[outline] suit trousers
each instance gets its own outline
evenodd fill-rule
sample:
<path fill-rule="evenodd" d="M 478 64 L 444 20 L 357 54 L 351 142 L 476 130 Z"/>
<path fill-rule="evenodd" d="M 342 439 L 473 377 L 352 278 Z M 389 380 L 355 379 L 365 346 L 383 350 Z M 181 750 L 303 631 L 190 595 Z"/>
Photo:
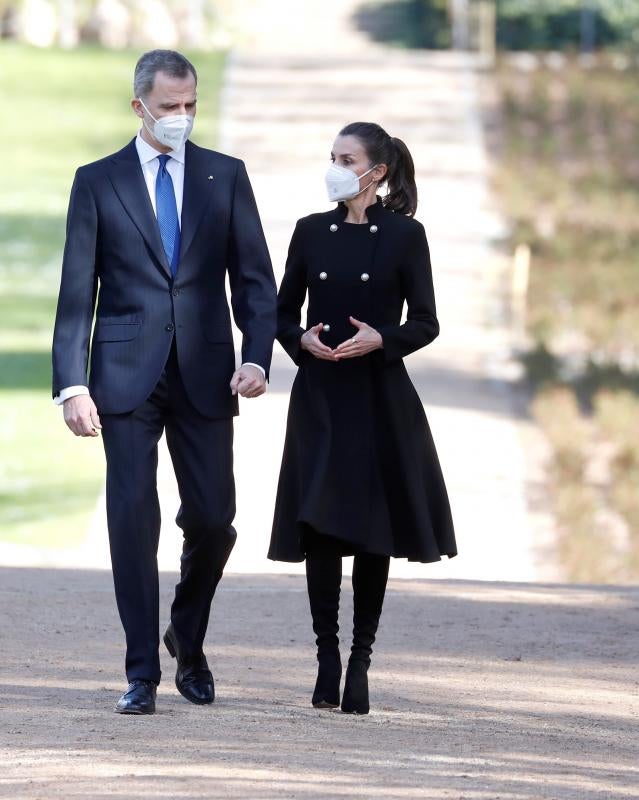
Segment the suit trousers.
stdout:
<path fill-rule="evenodd" d="M 184 531 L 180 573 L 171 610 L 171 619 L 182 651 L 187 657 L 201 654 L 213 596 L 237 537 L 232 524 L 235 513 L 235 491 L 233 473 L 233 418 L 213 419 L 202 416 L 190 402 L 180 375 L 174 342 L 163 372 L 154 390 L 144 403 L 130 413 L 101 416 L 102 434 L 107 464 L 106 494 L 108 527 L 116 600 L 126 639 L 126 674 L 129 681 L 141 678 L 159 683 L 161 674 L 159 656 L 159 590 L 157 556 L 161 521 L 157 485 L 158 443 L 164 430 L 178 485 L 181 504 L 175 523 Z"/>

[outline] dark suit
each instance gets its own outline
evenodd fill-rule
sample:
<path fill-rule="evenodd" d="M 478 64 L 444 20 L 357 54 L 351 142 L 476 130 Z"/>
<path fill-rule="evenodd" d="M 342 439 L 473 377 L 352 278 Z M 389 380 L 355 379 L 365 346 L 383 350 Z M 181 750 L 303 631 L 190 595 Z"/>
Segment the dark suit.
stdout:
<path fill-rule="evenodd" d="M 97 297 L 97 311 L 91 346 L 89 387 L 101 417 L 107 464 L 107 510 L 117 601 L 127 637 L 127 677 L 159 680 L 157 572 L 156 556 L 160 522 L 156 486 L 157 442 L 165 428 L 183 504 L 177 519 L 185 534 L 181 575 L 171 616 L 185 652 L 199 652 L 204 638 L 211 598 L 235 539 L 232 464 L 232 419 L 239 407 L 228 386 L 236 365 L 224 282 L 228 272 L 234 318 L 243 335 L 242 361 L 260 364 L 268 374 L 276 323 L 275 287 L 269 256 L 250 184 L 242 161 L 186 143 L 179 267 L 172 279 L 133 139 L 121 152 L 78 169 L 71 194 L 61 284 L 53 343 L 53 395 L 69 386 L 86 384 L 91 329 Z"/>

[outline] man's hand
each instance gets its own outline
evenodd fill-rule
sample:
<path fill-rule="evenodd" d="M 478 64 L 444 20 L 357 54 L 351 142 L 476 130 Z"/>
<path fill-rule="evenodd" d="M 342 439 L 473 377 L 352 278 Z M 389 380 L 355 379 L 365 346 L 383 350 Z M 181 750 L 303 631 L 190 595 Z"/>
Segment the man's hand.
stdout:
<path fill-rule="evenodd" d="M 367 324 L 349 316 L 350 323 L 358 329 L 356 335 L 341 344 L 333 351 L 338 360 L 345 358 L 349 358 L 362 356 L 377 349 L 383 348 L 383 340 L 379 332 Z"/>
<path fill-rule="evenodd" d="M 317 358 L 325 360 L 336 361 L 334 351 L 319 340 L 319 334 L 323 329 L 323 324 L 319 323 L 308 330 L 303 334 L 300 341 L 300 345 L 302 349 L 307 351 L 312 355 Z"/>
<path fill-rule="evenodd" d="M 76 436 L 89 437 L 97 437 L 102 426 L 101 425 L 96 406 L 90 396 L 86 394 L 82 394 L 70 398 L 65 401 L 63 405 L 64 420 L 69 428 Z"/>
<path fill-rule="evenodd" d="M 262 395 L 266 390 L 266 380 L 261 371 L 252 365 L 242 365 L 234 374 L 231 381 L 230 386 L 233 395 L 239 395 L 245 398 L 253 398 Z"/>

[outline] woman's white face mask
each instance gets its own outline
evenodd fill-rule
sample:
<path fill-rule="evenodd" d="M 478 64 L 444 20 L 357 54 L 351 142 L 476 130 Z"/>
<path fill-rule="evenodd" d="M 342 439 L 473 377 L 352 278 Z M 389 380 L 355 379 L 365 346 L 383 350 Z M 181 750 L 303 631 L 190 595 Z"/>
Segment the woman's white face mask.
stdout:
<path fill-rule="evenodd" d="M 375 181 L 373 180 L 361 190 L 359 186 L 360 179 L 369 174 L 378 165 L 374 165 L 361 175 L 357 175 L 353 170 L 333 163 L 326 172 L 325 179 L 329 200 L 335 202 L 345 201 L 353 198 L 368 188 Z"/>
<path fill-rule="evenodd" d="M 155 119 L 141 98 L 137 98 L 154 122 L 152 131 L 147 124 L 146 119 L 143 120 L 144 125 L 149 133 L 161 144 L 175 151 L 180 149 L 188 139 L 192 130 L 194 121 L 194 117 L 189 115 L 172 115 Z"/>

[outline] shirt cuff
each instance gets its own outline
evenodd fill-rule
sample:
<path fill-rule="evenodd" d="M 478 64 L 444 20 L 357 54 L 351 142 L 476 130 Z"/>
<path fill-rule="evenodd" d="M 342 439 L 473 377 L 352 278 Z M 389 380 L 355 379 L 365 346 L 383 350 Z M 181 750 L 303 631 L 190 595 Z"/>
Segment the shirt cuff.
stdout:
<path fill-rule="evenodd" d="M 84 395 L 88 395 L 89 391 L 88 387 L 80 385 L 64 388 L 59 394 L 54 397 L 54 401 L 55 405 L 61 405 L 68 399 L 75 396 Z"/>
<path fill-rule="evenodd" d="M 251 362 L 245 362 L 241 365 L 244 366 L 252 366 L 260 370 L 264 378 L 266 378 L 266 372 L 264 368 L 258 364 Z"/>

